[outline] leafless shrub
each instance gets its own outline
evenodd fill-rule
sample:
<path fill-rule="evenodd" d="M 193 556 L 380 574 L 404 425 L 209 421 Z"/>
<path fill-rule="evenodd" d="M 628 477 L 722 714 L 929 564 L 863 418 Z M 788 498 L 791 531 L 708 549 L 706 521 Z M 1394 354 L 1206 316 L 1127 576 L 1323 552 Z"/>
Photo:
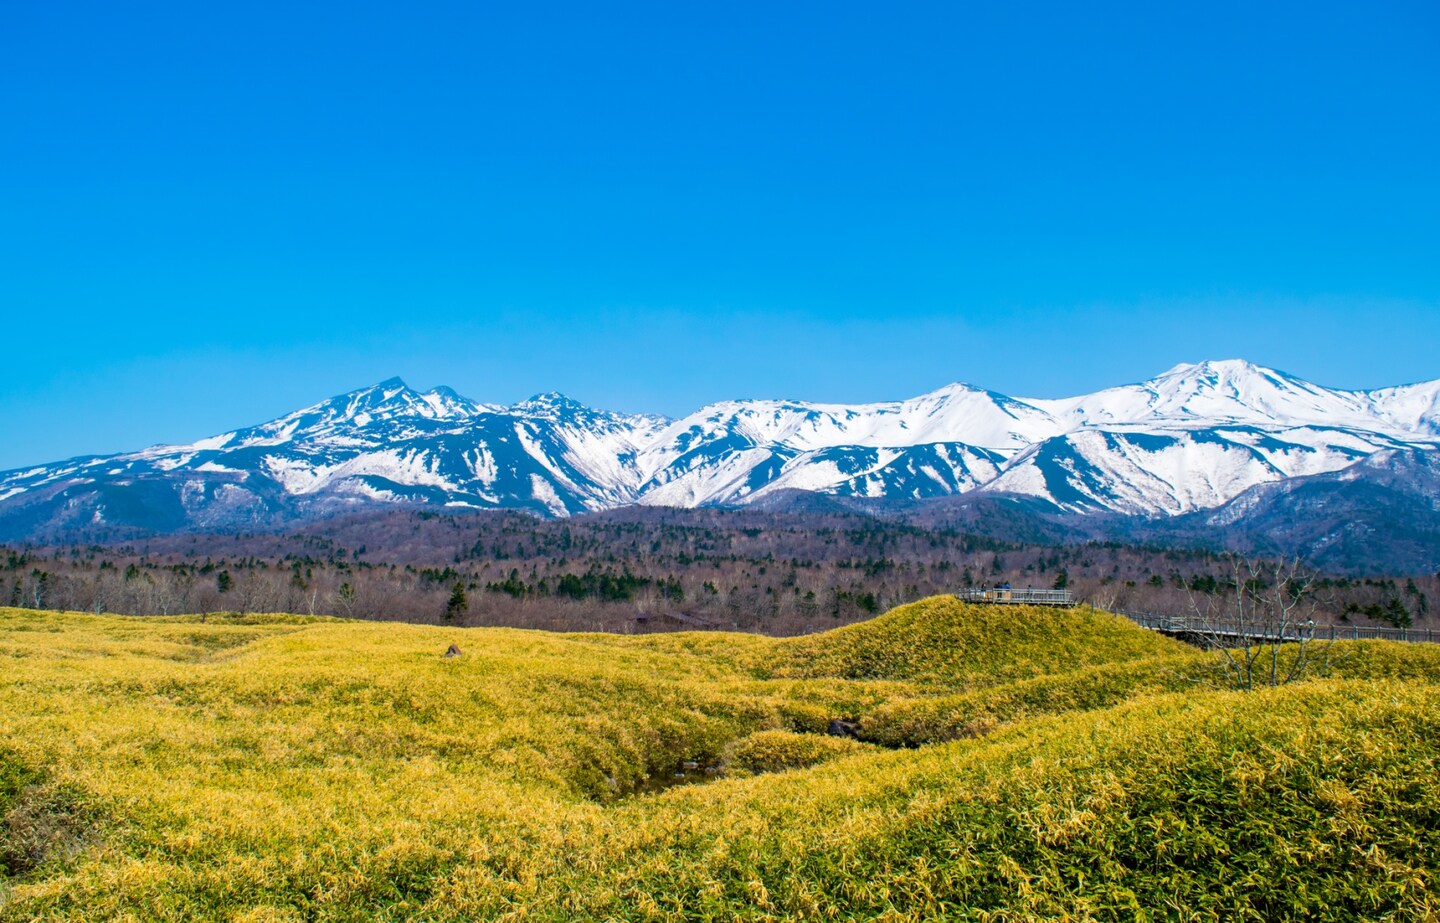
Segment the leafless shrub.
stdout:
<path fill-rule="evenodd" d="M 1189 591 L 1190 608 L 1198 617 L 1198 630 L 1208 646 L 1217 652 L 1228 684 L 1234 688 L 1250 690 L 1258 686 L 1275 686 L 1295 681 L 1310 671 L 1324 672 L 1329 667 L 1334 641 L 1317 639 L 1315 617 L 1322 598 L 1317 590 L 1318 576 L 1297 558 L 1263 561 L 1232 554 L 1224 557 L 1229 571 L 1222 592 L 1200 595 Z"/>

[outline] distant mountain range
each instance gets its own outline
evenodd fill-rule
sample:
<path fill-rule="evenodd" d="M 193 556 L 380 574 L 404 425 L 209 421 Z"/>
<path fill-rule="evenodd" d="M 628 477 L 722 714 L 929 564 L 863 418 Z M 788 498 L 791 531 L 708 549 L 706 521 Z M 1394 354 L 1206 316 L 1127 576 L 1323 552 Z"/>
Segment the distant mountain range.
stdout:
<path fill-rule="evenodd" d="M 1436 512 L 1436 449 L 1440 447 L 1440 381 L 1366 391 L 1332 390 L 1246 361 L 1232 360 L 1180 365 L 1148 381 L 1066 399 L 1023 399 L 959 383 L 904 401 L 850 405 L 770 400 L 713 403 L 679 419 L 595 410 L 552 392 L 509 406 L 477 403 L 443 387 L 419 393 L 397 378 L 342 395 L 263 424 L 193 442 L 110 456 L 87 456 L 0 474 L 0 538 L 39 540 L 98 534 L 270 528 L 374 504 L 407 503 L 456 508 L 511 508 L 557 518 L 633 504 L 685 507 L 767 505 L 806 495 L 905 504 L 945 497 L 1019 497 L 1056 516 L 1166 520 L 1224 530 L 1276 519 L 1282 505 L 1313 524 L 1326 518 L 1299 513 L 1300 500 L 1360 482 L 1393 496 L 1398 491 Z"/>

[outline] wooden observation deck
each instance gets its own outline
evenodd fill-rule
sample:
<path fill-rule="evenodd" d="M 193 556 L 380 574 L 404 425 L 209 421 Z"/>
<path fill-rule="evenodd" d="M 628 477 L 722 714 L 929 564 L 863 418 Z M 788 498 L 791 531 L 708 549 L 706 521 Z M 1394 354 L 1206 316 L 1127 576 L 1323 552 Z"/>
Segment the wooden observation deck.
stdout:
<path fill-rule="evenodd" d="M 971 588 L 955 594 L 960 601 L 985 604 L 1045 606 L 1054 607 L 1072 607 L 1076 605 L 1076 601 L 1068 589 L 1008 588 Z"/>

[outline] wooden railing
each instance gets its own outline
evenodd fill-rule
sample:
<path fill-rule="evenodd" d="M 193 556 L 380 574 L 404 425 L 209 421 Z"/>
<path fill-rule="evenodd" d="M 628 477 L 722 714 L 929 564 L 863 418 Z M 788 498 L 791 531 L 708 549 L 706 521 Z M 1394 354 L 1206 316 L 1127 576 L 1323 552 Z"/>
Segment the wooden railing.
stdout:
<path fill-rule="evenodd" d="M 1236 621 L 1189 614 L 1181 616 L 1116 609 L 1114 613 L 1129 619 L 1142 627 L 1172 636 L 1205 639 L 1245 639 L 1261 642 L 1288 642 L 1378 639 L 1422 643 L 1440 642 L 1440 631 L 1430 628 L 1398 628 L 1352 625 L 1316 625 L 1308 623 L 1294 623 L 1282 627 L 1259 625 L 1238 625 Z"/>
<path fill-rule="evenodd" d="M 1066 607 L 1075 605 L 1075 599 L 1069 590 L 1060 589 L 1012 588 L 971 588 L 956 594 L 961 601 L 993 604 L 1055 606 Z"/>

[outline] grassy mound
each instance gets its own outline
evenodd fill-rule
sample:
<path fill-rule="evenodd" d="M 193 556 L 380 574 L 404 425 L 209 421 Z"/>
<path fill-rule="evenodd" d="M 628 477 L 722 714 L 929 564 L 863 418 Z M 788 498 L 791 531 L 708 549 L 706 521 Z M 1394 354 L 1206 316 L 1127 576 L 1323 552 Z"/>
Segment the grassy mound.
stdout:
<path fill-rule="evenodd" d="M 898 608 L 873 620 L 819 634 L 779 642 L 771 659 L 777 676 L 907 680 L 945 688 L 976 688 L 1098 665 L 1186 651 L 1180 643 L 1143 630 L 1117 616 L 1089 608 L 1065 609 L 1022 606 L 984 606 L 963 603 L 952 597 L 937 597 Z"/>
<path fill-rule="evenodd" d="M 1215 661 L 1100 612 L 976 608 L 938 597 L 835 632 L 787 641 L 716 633 L 630 637 L 424 627 L 283 617 L 131 619 L 0 609 L 0 817 L 16 829 L 0 846 L 18 856 L 0 878 L 0 920 L 570 920 L 1180 918 L 1197 919 L 1428 918 L 1435 905 L 1439 649 L 1368 642 L 1336 646 L 1328 677 L 1251 695 L 1210 690 Z M 859 741 L 825 734 L 836 723 Z"/>
<path fill-rule="evenodd" d="M 739 773 L 764 773 L 811 767 L 847 755 L 852 755 L 865 749 L 863 744 L 845 737 L 825 736 L 781 730 L 762 730 L 739 739 L 729 748 L 725 762 L 726 767 Z"/>
<path fill-rule="evenodd" d="M 859 737 L 891 747 L 917 747 L 932 743 L 980 736 L 1022 719 L 1108 707 L 1144 695 L 1194 688 L 1197 684 L 1218 682 L 1222 679 L 1212 659 L 1194 651 L 1081 668 L 1073 671 L 1042 676 L 955 694 L 900 699 L 877 706 L 859 721 Z"/>
<path fill-rule="evenodd" d="M 672 793 L 646 812 L 633 806 L 585 857 L 584 870 L 546 884 L 555 897 L 600 871 L 625 885 L 585 901 L 584 917 L 641 919 L 658 909 L 687 919 L 1258 919 L 1431 919 L 1436 896 L 1431 889 L 1440 850 L 1440 800 L 1435 761 L 1440 755 L 1440 688 L 1333 681 L 1246 694 L 1211 692 L 1144 699 L 1110 710 L 1049 720 L 983 740 L 844 760 L 804 773 Z"/>

